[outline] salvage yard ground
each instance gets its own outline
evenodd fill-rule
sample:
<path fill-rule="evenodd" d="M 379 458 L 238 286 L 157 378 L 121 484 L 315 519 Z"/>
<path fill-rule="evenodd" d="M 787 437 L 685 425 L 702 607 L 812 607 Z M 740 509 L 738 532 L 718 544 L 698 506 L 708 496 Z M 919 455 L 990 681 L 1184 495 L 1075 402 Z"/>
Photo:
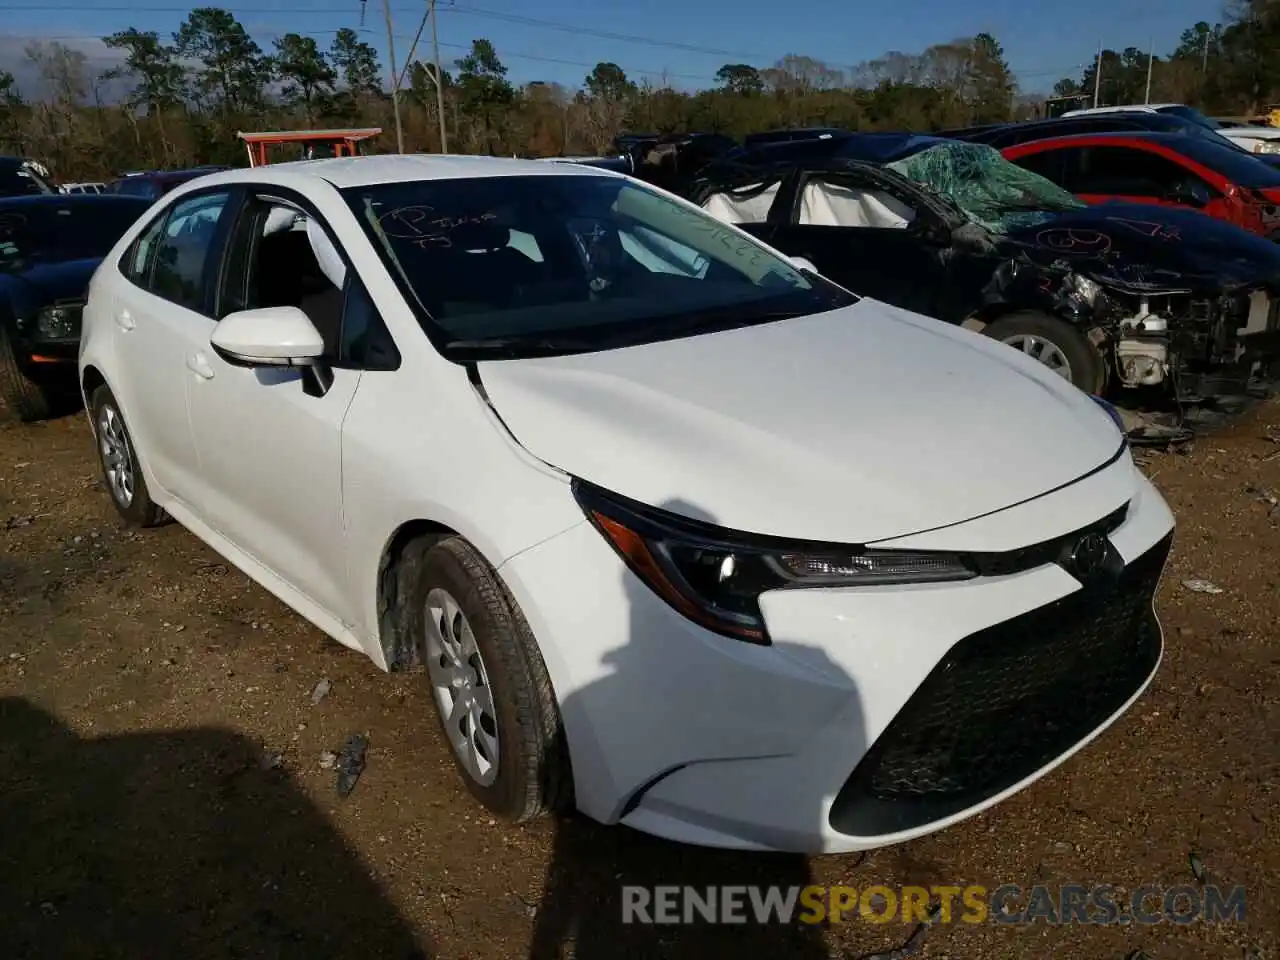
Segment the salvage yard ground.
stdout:
<path fill-rule="evenodd" d="M 986 814 L 933 837 L 868 855 L 806 859 L 732 854 L 681 847 L 575 819 L 516 828 L 493 823 L 466 795 L 435 728 L 429 696 L 418 675 L 388 676 L 317 632 L 176 525 L 137 534 L 123 531 L 99 482 L 88 426 L 81 415 L 34 426 L 0 423 L 0 943 L 0 956 L 43 960 L 235 957 L 399 958 L 849 958 L 902 945 L 910 928 L 853 921 L 824 928 L 640 928 L 620 925 L 620 884 L 1035 884 L 1193 884 L 1191 854 L 1217 883 L 1248 888 L 1248 918 L 1244 925 L 1024 928 L 957 925 L 930 930 L 917 956 L 984 959 L 1280 958 L 1280 448 L 1280 403 L 1271 403 L 1184 453 L 1142 452 L 1142 459 L 1179 518 L 1175 553 L 1160 596 L 1168 652 L 1152 688 L 1117 726 L 1058 771 Z M 339 799 L 329 757 L 356 733 L 369 736 L 368 764 L 350 796 Z M 1194 592 L 1186 580 L 1220 586 L 1221 593 Z M 312 691 L 324 677 L 331 691 L 313 704 Z"/>

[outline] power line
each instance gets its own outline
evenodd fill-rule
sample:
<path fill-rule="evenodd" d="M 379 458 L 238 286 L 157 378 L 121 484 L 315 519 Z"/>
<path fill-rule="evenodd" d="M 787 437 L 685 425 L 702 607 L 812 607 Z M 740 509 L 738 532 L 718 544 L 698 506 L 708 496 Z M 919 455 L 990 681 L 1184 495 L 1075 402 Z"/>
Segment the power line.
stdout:
<path fill-rule="evenodd" d="M 514 14 L 468 5 L 458 6 L 456 2 L 438 12 L 465 15 L 576 35 L 675 50 L 702 55 L 764 61 L 771 67 L 780 59 L 757 52 L 738 51 L 699 44 L 596 29 L 560 21 Z M 91 6 L 84 4 L 50 6 L 39 4 L 8 4 L 0 12 L 25 10 L 81 12 L 175 13 L 188 14 L 191 7 Z M 231 13 L 327 14 L 335 16 L 348 16 L 351 10 L 326 7 L 221 7 Z M 1010 72 L 1021 77 L 1058 75 L 1077 66 L 1073 65 L 1060 70 L 1044 69 L 1025 71 L 1011 66 Z M 508 54 L 513 59 L 542 59 L 546 62 L 563 62 L 569 65 L 582 65 L 573 61 Z M 668 73 L 664 71 L 632 70 L 641 74 Z M 855 69 L 858 65 L 836 65 L 834 69 Z M 715 74 L 699 75 L 685 74 L 684 77 L 705 78 Z M 312 33 L 328 33 L 334 31 L 312 31 Z"/>

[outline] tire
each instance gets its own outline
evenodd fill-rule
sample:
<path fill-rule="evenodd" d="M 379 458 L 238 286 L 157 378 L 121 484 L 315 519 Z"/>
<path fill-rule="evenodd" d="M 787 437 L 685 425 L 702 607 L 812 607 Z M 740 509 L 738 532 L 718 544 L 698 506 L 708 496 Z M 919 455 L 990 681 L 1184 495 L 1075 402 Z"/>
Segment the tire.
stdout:
<path fill-rule="evenodd" d="M 1016 349 L 1023 349 L 1025 344 L 1040 345 L 1040 352 L 1024 351 L 1040 361 L 1045 345 L 1049 345 L 1070 371 L 1067 378 L 1081 390 L 1093 394 L 1101 393 L 1106 381 L 1106 365 L 1103 357 L 1080 329 L 1064 321 L 1042 313 L 1027 311 L 1006 315 L 987 325 L 982 331 L 984 335 L 1008 344 Z M 1056 372 L 1063 373 L 1062 368 L 1046 362 Z"/>
<path fill-rule="evenodd" d="M 397 572 L 399 601 L 407 606 L 399 620 L 408 627 L 426 666 L 426 678 L 439 723 L 459 773 L 472 795 L 493 815 L 518 824 L 569 805 L 572 791 L 568 751 L 559 710 L 544 662 L 528 624 L 511 595 L 482 556 L 461 537 L 427 538 L 412 541 L 403 551 Z M 450 721 L 449 704 L 460 699 L 478 706 Z M 494 712 L 486 710 L 485 690 Z M 496 752 L 490 736 L 496 732 Z M 472 737 L 473 730 L 489 736 Z"/>
<path fill-rule="evenodd" d="M 169 515 L 152 501 L 132 440 L 116 400 L 107 386 L 102 385 L 95 390 L 90 399 L 90 408 L 93 419 L 95 441 L 103 474 L 103 481 L 117 511 L 129 526 L 152 527 L 162 525 L 170 520 Z M 127 484 L 120 479 L 123 475 L 128 477 Z"/>
<path fill-rule="evenodd" d="M 19 364 L 8 333 L 0 327 L 0 395 L 21 422 L 33 422 L 48 419 L 53 413 L 52 397 L 45 387 L 28 377 Z"/>

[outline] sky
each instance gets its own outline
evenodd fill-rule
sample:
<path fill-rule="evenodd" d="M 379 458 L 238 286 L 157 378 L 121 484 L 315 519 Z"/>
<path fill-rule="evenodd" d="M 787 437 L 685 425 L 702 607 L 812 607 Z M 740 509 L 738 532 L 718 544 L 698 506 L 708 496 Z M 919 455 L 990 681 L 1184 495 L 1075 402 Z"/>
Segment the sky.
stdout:
<path fill-rule="evenodd" d="M 798 54 L 846 68 L 893 50 L 914 54 L 933 44 L 986 31 L 999 39 L 1024 93 L 1047 92 L 1061 76 L 1079 76 L 1101 42 L 1111 49 L 1154 46 L 1157 54 L 1172 51 L 1182 31 L 1199 20 L 1220 21 L 1223 0 L 1072 0 L 1066 5 L 1040 0 L 779 0 L 640 0 L 603 6 L 587 0 L 543 0 L 537 6 L 515 0 L 438 0 L 440 56 L 447 70 L 476 37 L 492 40 L 514 83 L 543 80 L 577 87 L 597 61 L 613 61 L 634 80 L 666 78 L 672 86 L 688 89 L 713 85 L 716 69 L 730 61 L 768 67 L 786 54 Z M 171 35 L 191 8 L 179 0 L 143 0 L 135 5 L 116 0 L 0 0 L 0 68 L 13 69 L 30 39 L 56 39 L 86 53 L 95 69 L 109 69 L 116 55 L 97 38 L 130 27 Z M 223 4 L 269 52 L 272 38 L 291 31 L 312 35 L 324 49 L 341 26 L 363 30 L 362 38 L 378 47 L 386 65 L 387 35 L 383 0 L 226 0 Z M 425 0 L 390 0 L 396 56 L 403 61 L 424 14 Z M 430 57 L 429 27 L 419 45 L 418 58 Z"/>

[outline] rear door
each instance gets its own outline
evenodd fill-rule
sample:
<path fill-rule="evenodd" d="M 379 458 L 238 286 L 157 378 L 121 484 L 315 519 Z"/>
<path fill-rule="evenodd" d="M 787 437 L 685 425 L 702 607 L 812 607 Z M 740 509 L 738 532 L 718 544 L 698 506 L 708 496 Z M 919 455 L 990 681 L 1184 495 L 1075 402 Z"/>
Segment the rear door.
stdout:
<path fill-rule="evenodd" d="M 821 273 L 853 292 L 930 316 L 937 316 L 949 291 L 948 277 L 942 261 L 951 236 L 930 210 L 890 193 L 855 172 L 813 172 L 802 175 L 770 243 L 787 254 L 810 259 Z"/>
<path fill-rule="evenodd" d="M 117 282 L 111 304 L 116 368 L 111 387 L 121 407 L 142 458 L 162 491 L 187 503 L 198 485 L 199 467 L 191 433 L 186 398 L 186 384 L 192 374 L 187 361 L 202 331 L 211 291 L 210 255 L 222 230 L 231 192 L 227 187 L 187 195 L 165 211 L 130 246 L 119 266 L 124 282 Z"/>

